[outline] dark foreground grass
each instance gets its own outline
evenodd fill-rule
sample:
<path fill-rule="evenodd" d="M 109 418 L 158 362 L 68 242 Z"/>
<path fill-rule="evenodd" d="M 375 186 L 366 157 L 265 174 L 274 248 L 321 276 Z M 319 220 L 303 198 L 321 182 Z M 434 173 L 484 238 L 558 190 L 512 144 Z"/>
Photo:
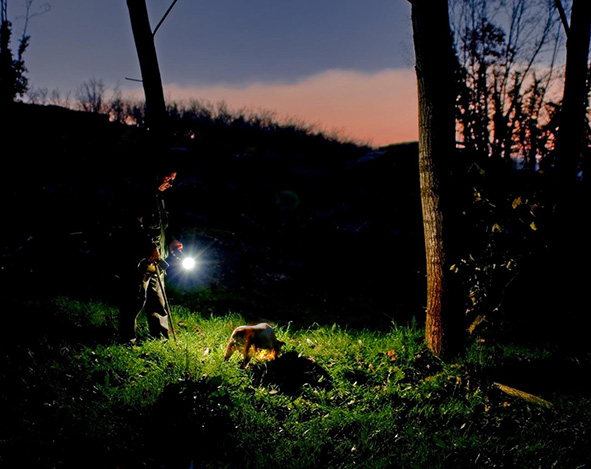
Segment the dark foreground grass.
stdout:
<path fill-rule="evenodd" d="M 100 302 L 80 302 L 59 298 L 50 303 L 21 305 L 22 330 L 1 346 L 0 437 L 0 467 L 13 468 L 140 468 L 240 467 L 245 468 L 447 468 L 456 467 L 535 468 L 589 468 L 591 447 L 591 402 L 579 368 L 567 357 L 558 365 L 556 350 L 493 346 L 487 343 L 473 345 L 462 360 L 447 364 L 432 357 L 423 346 L 423 330 L 418 325 L 392 326 L 390 331 L 351 330 L 335 325 L 293 330 L 290 324 L 277 324 L 278 337 L 287 343 L 283 356 L 273 362 L 254 359 L 249 367 L 241 368 L 237 356 L 223 362 L 223 349 L 234 327 L 244 322 L 238 314 L 206 317 L 178 306 L 173 308 L 177 340 L 146 340 L 144 323 L 140 324 L 141 344 L 127 348 L 114 342 L 116 310 Z M 499 380 L 545 399 L 537 403 L 505 394 L 494 383 Z"/>

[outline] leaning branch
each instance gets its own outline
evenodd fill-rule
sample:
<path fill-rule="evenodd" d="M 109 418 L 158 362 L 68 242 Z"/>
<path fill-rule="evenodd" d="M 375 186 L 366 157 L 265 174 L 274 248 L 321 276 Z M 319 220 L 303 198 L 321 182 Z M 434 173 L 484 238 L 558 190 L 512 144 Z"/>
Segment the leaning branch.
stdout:
<path fill-rule="evenodd" d="M 552 403 L 539 397 L 517 389 L 507 386 L 497 382 L 494 382 L 493 385 L 503 392 L 513 397 L 519 398 L 529 403 L 540 406 L 548 408 L 552 408 Z"/>
<path fill-rule="evenodd" d="M 568 22 L 561 0 L 554 0 L 555 5 L 558 11 L 565 30 L 565 32 L 568 38 L 570 28 Z"/>

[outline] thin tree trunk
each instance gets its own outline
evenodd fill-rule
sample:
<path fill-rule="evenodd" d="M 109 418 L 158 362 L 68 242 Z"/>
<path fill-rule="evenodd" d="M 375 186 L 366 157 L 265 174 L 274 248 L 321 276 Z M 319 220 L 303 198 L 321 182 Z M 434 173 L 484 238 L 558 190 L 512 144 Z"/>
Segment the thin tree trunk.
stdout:
<path fill-rule="evenodd" d="M 442 356 L 447 344 L 445 340 L 448 309 L 446 285 L 446 277 L 449 271 L 445 264 L 445 245 L 443 216 L 442 185 L 447 184 L 445 159 L 452 157 L 455 147 L 454 86 L 454 73 L 455 57 L 453 50 L 449 21 L 447 0 L 412 0 L 412 18 L 419 105 L 419 166 L 426 255 L 427 287 L 426 344 L 435 356 Z"/>
<path fill-rule="evenodd" d="M 133 34 L 140 66 L 146 103 L 146 118 L 148 127 L 152 133 L 161 138 L 164 131 L 166 115 L 166 110 L 162 83 L 153 36 L 151 29 L 145 0 L 127 0 Z"/>

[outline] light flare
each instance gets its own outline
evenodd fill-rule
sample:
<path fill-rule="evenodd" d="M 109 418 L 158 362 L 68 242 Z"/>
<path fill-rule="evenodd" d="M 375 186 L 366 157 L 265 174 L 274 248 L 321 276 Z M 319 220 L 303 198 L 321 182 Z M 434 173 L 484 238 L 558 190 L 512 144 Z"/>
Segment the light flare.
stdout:
<path fill-rule="evenodd" d="M 182 267 L 186 270 L 192 270 L 197 267 L 197 263 L 195 259 L 191 257 L 185 257 L 182 261 Z"/>

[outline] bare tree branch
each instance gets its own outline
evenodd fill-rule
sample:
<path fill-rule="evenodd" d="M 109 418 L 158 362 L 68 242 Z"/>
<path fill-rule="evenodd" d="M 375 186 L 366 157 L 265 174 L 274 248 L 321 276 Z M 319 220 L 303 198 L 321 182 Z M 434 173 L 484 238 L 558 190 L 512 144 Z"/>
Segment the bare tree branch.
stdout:
<path fill-rule="evenodd" d="M 567 36 L 568 38 L 569 30 L 569 26 L 568 22 L 561 0 L 554 0 L 555 5 L 558 11 Z"/>
<path fill-rule="evenodd" d="M 25 15 L 16 17 L 18 19 L 24 18 L 24 22 L 23 31 L 21 36 L 21 40 L 25 39 L 27 35 L 27 31 L 29 22 L 33 17 L 41 15 L 46 13 L 50 11 L 51 7 L 50 3 L 45 3 L 39 6 L 38 10 L 32 11 L 34 0 L 26 0 L 25 5 Z"/>

